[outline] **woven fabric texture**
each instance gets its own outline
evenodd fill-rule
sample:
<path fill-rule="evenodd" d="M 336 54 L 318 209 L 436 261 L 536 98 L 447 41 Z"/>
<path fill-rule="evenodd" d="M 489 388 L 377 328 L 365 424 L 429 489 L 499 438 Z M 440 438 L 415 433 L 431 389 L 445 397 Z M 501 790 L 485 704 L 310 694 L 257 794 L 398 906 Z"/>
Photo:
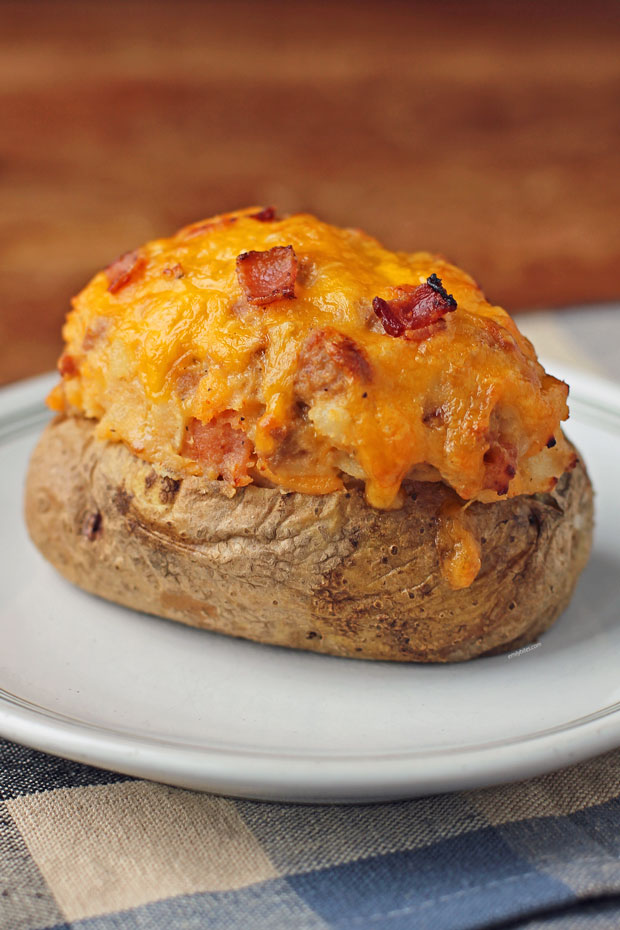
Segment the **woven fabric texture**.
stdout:
<path fill-rule="evenodd" d="M 371 928 L 449 930 L 504 926 L 524 928 L 620 928 L 620 750 L 527 782 L 389 804 L 350 806 L 281 805 L 221 798 L 127 778 L 63 760 L 3 741 L 0 745 L 0 930 L 87 930 L 156 930 L 204 928 L 262 930 Z"/>

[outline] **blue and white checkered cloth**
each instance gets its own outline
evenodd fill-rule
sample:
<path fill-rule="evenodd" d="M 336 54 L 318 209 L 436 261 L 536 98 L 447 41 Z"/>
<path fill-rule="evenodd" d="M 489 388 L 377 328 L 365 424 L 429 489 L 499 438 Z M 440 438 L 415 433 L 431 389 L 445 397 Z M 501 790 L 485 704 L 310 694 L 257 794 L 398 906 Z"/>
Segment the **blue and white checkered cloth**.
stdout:
<path fill-rule="evenodd" d="M 203 930 L 292 930 L 419 930 L 459 930 L 496 927 L 607 930 L 620 928 L 620 751 L 520 784 L 387 804 L 321 807 L 232 800 L 132 779 L 62 760 L 6 742 L 0 742 L 0 926 L 4 930 Z"/>

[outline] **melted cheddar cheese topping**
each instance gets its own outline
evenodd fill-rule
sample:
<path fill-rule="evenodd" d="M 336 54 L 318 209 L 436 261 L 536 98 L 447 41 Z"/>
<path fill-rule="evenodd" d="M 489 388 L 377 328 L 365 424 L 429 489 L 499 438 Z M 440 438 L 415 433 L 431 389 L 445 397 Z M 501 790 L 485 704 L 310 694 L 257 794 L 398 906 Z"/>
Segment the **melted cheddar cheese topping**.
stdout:
<path fill-rule="evenodd" d="M 216 217 L 186 228 L 170 238 L 154 240 L 96 275 L 74 301 L 63 331 L 67 347 L 59 363 L 63 379 L 48 398 L 51 408 L 96 419 L 98 439 L 125 443 L 136 455 L 176 473 L 221 478 L 227 491 L 254 482 L 319 495 L 339 489 L 351 478 L 365 482 L 368 503 L 379 508 L 398 507 L 403 479 L 441 480 L 465 500 L 492 501 L 502 497 L 548 491 L 572 462 L 572 453 L 558 428 L 567 415 L 567 386 L 544 372 L 531 345 L 504 310 L 490 304 L 472 278 L 440 257 L 424 252 L 409 254 L 390 252 L 359 230 L 336 228 L 304 213 L 276 220 L 270 211 L 256 208 Z M 457 306 L 427 326 L 398 336 L 389 332 L 377 310 L 429 281 L 439 281 Z"/>

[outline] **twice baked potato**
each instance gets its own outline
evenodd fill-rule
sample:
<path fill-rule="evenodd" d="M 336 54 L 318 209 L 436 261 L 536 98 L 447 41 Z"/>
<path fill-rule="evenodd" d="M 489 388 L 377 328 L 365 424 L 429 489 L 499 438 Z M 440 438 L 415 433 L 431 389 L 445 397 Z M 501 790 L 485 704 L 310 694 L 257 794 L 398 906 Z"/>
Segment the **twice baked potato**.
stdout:
<path fill-rule="evenodd" d="M 559 427 L 567 415 L 567 386 L 546 374 L 505 310 L 489 305 L 473 280 L 437 255 L 391 253 L 360 231 L 337 229 L 304 214 L 278 220 L 272 210 L 255 208 L 201 222 L 123 257 L 95 278 L 76 299 L 64 329 L 66 348 L 59 364 L 62 380 L 49 399 L 58 416 L 46 429 L 32 459 L 26 486 L 26 519 L 33 541 L 62 574 L 88 591 L 134 608 L 216 631 L 264 642 L 354 657 L 433 662 L 456 661 L 522 646 L 543 632 L 566 606 L 589 551 L 592 531 L 592 491 L 585 469 Z"/>

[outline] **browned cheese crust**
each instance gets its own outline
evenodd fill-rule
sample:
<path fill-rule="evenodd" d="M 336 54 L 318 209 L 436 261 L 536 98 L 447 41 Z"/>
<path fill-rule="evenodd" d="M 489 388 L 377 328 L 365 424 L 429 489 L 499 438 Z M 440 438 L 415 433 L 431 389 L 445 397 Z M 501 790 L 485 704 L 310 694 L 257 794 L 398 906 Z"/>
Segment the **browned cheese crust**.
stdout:
<path fill-rule="evenodd" d="M 134 456 L 125 446 L 94 439 L 94 421 L 67 416 L 48 425 L 33 456 L 27 481 L 26 516 L 31 537 L 47 559 L 69 580 L 92 593 L 127 606 L 209 630 L 266 643 L 359 658 L 428 662 L 459 661 L 521 647 L 547 629 L 569 602 L 577 578 L 588 558 L 592 529 L 592 488 L 582 463 L 561 478 L 553 493 L 502 500 L 492 504 L 473 503 L 467 510 L 468 529 L 481 541 L 482 567 L 472 586 L 454 590 L 442 579 L 435 540 L 440 507 L 454 493 L 439 483 L 409 483 L 405 505 L 400 510 L 378 511 L 366 505 L 361 485 L 319 497 L 253 485 L 240 489 L 231 500 L 221 493 L 221 483 L 194 476 L 176 477 Z"/>

